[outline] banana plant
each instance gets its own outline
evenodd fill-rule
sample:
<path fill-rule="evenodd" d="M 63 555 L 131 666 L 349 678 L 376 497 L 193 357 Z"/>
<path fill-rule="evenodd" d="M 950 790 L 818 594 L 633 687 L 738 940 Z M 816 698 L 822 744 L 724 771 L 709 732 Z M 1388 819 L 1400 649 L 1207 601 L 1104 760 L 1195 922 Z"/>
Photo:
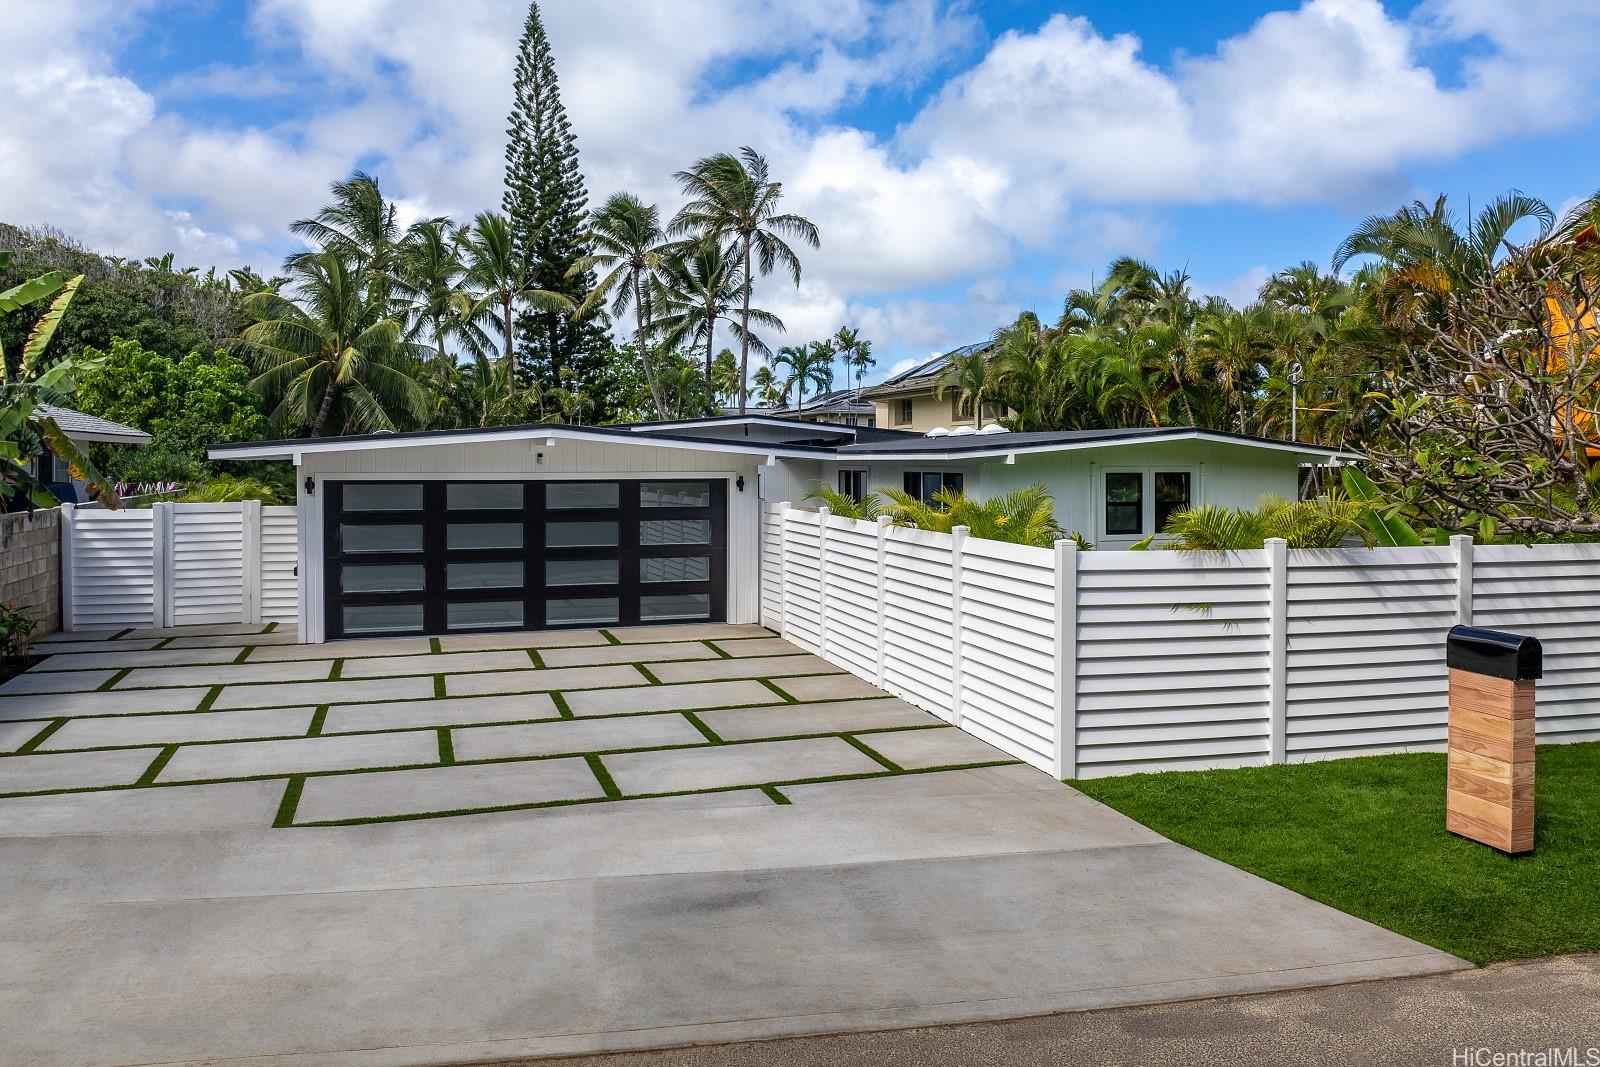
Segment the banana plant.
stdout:
<path fill-rule="evenodd" d="M 35 506 L 50 507 L 58 503 L 54 496 L 22 463 L 45 449 L 67 466 L 73 479 L 88 483 L 108 508 L 120 506 L 113 485 L 42 407 L 49 404 L 63 405 L 75 390 L 78 377 L 89 364 L 63 360 L 44 368 L 42 356 L 84 277 L 64 278 L 54 271 L 0 293 L 0 315 L 11 315 L 52 296 L 50 304 L 30 332 L 17 359 L 0 349 L 0 488 L 0 512 L 14 493 L 24 493 Z"/>
<path fill-rule="evenodd" d="M 1371 479 L 1355 467 L 1345 466 L 1341 471 L 1341 478 L 1346 494 L 1361 508 L 1360 517 L 1379 547 L 1416 547 L 1425 543 L 1421 536 L 1399 513 L 1400 505 L 1390 503 Z"/>

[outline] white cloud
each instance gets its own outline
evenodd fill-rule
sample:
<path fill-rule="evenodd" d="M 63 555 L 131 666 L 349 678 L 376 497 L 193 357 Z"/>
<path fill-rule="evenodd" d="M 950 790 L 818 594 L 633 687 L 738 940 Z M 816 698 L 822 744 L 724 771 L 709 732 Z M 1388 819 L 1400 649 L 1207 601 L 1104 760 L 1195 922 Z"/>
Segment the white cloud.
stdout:
<path fill-rule="evenodd" d="M 1053 306 L 1057 295 L 1017 287 L 1017 260 L 1051 263 L 1048 284 L 1122 251 L 1158 258 L 1165 205 L 1219 201 L 1346 203 L 1399 178 L 1412 163 L 1449 157 L 1505 138 L 1579 120 L 1597 77 L 1582 33 L 1549 34 L 1548 26 L 1587 26 L 1593 0 L 1429 0 L 1403 21 L 1372 0 L 1306 0 L 1195 56 L 1147 56 L 1136 36 L 1102 34 L 1086 19 L 1061 16 L 998 37 L 897 131 L 855 129 L 840 119 L 862 101 L 913 99 L 979 40 L 980 24 L 965 4 L 933 0 L 707 0 L 671 5 L 652 0 L 562 0 L 542 7 L 593 199 L 624 187 L 674 210 L 673 173 L 701 155 L 749 143 L 761 148 L 785 183 L 786 205 L 820 225 L 824 247 L 804 253 L 805 283 L 798 291 L 776 276 L 763 283 L 759 300 L 788 319 L 795 340 L 857 322 L 881 354 L 938 351 L 986 334 L 1022 306 Z M 255 0 L 248 25 L 273 63 L 205 66 L 147 88 L 118 73 L 115 53 L 155 7 L 153 0 L 58 0 L 13 6 L 0 26 L 0 94 L 12 105 L 0 133 L 0 198 L 9 221 L 57 223 L 104 249 L 139 255 L 175 248 L 186 262 L 272 266 L 288 245 L 287 222 L 316 210 L 330 182 L 370 164 L 409 215 L 467 215 L 499 204 L 505 119 L 525 0 L 454 0 L 447 15 L 412 0 Z M 283 123 L 198 123 L 167 107 L 193 100 L 252 98 L 323 100 Z M 1453 69 L 1436 71 L 1424 57 L 1472 42 Z"/>

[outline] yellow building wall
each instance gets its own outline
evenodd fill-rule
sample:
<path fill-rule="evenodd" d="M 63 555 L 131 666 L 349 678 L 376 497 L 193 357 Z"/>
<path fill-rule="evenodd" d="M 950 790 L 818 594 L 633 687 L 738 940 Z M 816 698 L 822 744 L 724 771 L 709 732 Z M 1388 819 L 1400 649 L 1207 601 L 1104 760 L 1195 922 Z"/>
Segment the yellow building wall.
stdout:
<path fill-rule="evenodd" d="M 957 418 L 955 414 L 955 390 L 950 391 L 942 399 L 936 398 L 931 390 L 920 394 L 905 394 L 887 399 L 876 399 L 877 427 L 923 433 L 938 427 L 976 426 L 973 417 Z M 900 421 L 900 408 L 903 400 L 912 401 L 912 419 L 908 422 Z M 992 421 L 991 413 L 985 412 L 985 419 Z"/>

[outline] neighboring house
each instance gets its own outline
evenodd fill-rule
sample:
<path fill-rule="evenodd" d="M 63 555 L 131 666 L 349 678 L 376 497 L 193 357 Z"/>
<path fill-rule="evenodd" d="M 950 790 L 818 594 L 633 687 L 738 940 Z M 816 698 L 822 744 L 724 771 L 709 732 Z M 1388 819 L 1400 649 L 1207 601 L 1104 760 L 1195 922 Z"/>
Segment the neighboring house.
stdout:
<path fill-rule="evenodd" d="M 47 404 L 39 404 L 34 408 L 35 415 L 52 418 L 70 440 L 81 449 L 87 450 L 90 445 L 100 443 L 142 446 L 151 443 L 151 435 L 136 428 L 71 409 Z M 36 478 L 47 485 L 59 500 L 70 503 L 79 503 L 87 501 L 86 484 L 80 480 L 73 480 L 66 466 L 47 451 L 30 462 L 29 467 Z"/>
<path fill-rule="evenodd" d="M 877 416 L 877 405 L 863 398 L 861 389 L 832 390 L 808 399 L 803 408 L 789 407 L 768 410 L 763 413 L 774 417 L 872 428 L 882 424 Z"/>
<path fill-rule="evenodd" d="M 942 398 L 937 395 L 940 379 L 953 358 L 987 350 L 995 342 L 983 341 L 956 349 L 931 359 L 860 391 L 862 400 L 874 404 L 876 425 L 886 428 L 923 433 L 939 428 L 977 427 L 972 404 L 961 404 L 957 389 L 948 389 Z"/>
<path fill-rule="evenodd" d="M 1347 459 L 1333 449 L 1181 428 L 1049 433 L 997 433 L 920 437 L 882 430 L 752 416 L 731 416 L 626 427 L 539 425 L 215 445 L 209 455 L 220 460 L 287 460 L 297 465 L 301 634 L 312 643 L 343 636 L 635 624 L 690 620 L 753 622 L 759 617 L 762 500 L 802 503 L 820 481 L 858 494 L 878 485 L 904 486 L 923 496 L 944 485 L 979 497 L 1042 481 L 1056 497 L 1059 521 L 1105 548 L 1126 547 L 1152 531 L 1171 509 L 1193 503 L 1251 506 L 1263 491 L 1296 496 L 1300 466 Z"/>

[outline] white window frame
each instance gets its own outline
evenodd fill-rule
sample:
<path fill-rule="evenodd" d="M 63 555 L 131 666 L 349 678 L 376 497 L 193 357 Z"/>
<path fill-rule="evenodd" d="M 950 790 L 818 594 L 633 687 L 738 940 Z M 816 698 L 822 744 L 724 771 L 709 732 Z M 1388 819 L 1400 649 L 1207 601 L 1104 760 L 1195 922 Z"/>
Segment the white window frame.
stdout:
<path fill-rule="evenodd" d="M 841 493 L 845 491 L 839 487 L 839 476 L 845 474 L 860 475 L 863 499 L 870 490 L 870 473 L 868 468 L 862 467 L 840 467 L 835 470 L 834 488 Z"/>
<path fill-rule="evenodd" d="M 1158 541 L 1167 539 L 1155 526 L 1155 477 L 1157 473 L 1185 473 L 1189 475 L 1189 506 L 1196 506 L 1201 502 L 1202 484 L 1202 465 L 1155 463 L 1146 465 L 1095 466 L 1093 478 L 1093 508 L 1096 544 L 1111 548 L 1125 548 L 1155 534 Z M 1141 532 L 1137 534 L 1109 534 L 1106 529 L 1106 510 L 1108 502 L 1107 477 L 1114 474 L 1139 474 L 1141 478 Z"/>

